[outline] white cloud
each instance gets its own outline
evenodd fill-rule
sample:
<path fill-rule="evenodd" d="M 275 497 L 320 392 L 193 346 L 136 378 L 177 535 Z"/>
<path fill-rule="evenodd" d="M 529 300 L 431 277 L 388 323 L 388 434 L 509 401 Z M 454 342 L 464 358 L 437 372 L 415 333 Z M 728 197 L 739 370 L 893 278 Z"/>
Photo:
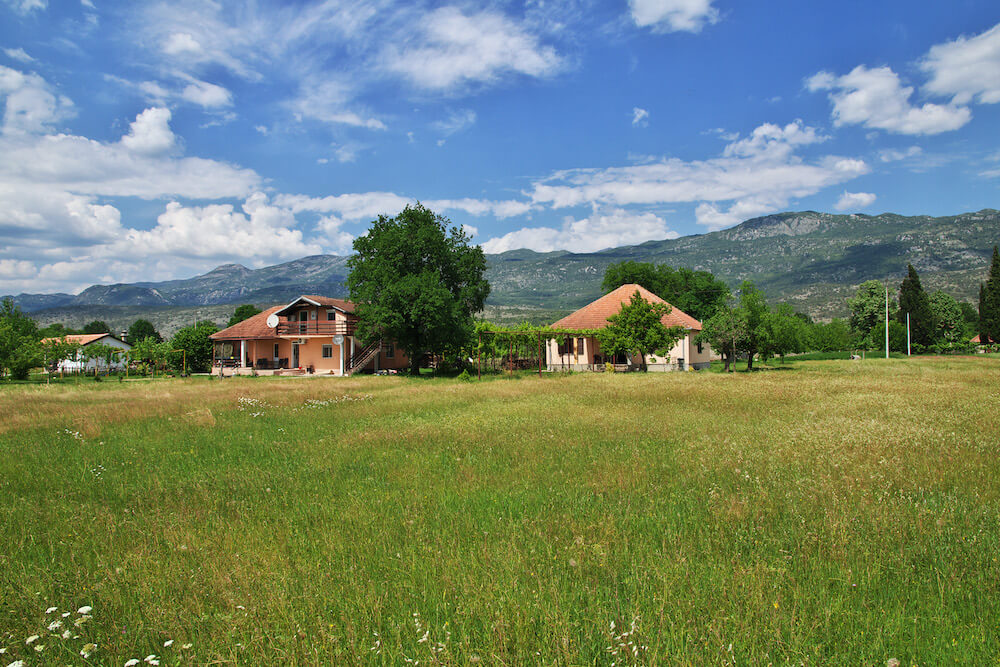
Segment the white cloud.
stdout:
<path fill-rule="evenodd" d="M 466 224 L 461 225 L 462 230 L 469 238 L 473 238 L 478 235 L 479 231 L 478 227 Z"/>
<path fill-rule="evenodd" d="M 203 81 L 194 81 L 185 87 L 181 93 L 182 98 L 197 105 L 208 108 L 213 108 L 226 107 L 232 105 L 232 96 L 229 90 L 223 87 Z"/>
<path fill-rule="evenodd" d="M 546 252 L 562 249 L 574 252 L 592 252 L 611 247 L 630 244 L 635 244 L 654 239 L 676 238 L 677 234 L 669 229 L 665 221 L 651 212 L 638 213 L 620 209 L 611 209 L 604 212 L 596 212 L 585 218 L 578 220 L 568 216 L 559 229 L 548 227 L 522 228 L 480 244 L 487 253 L 499 253 L 515 249 L 526 248 L 540 252 Z"/>
<path fill-rule="evenodd" d="M 0 96 L 5 102 L 2 131 L 5 134 L 46 132 L 55 123 L 72 116 L 74 112 L 73 104 L 68 98 L 56 94 L 42 78 L 32 73 L 24 73 L 0 65 Z"/>
<path fill-rule="evenodd" d="M 287 104 L 299 119 L 307 118 L 331 124 L 359 127 L 375 130 L 385 130 L 387 125 L 375 118 L 366 117 L 348 109 L 353 100 L 354 91 L 352 85 L 332 77 L 324 80 L 310 80 L 303 82 L 298 96 Z"/>
<path fill-rule="evenodd" d="M 11 7 L 12 10 L 21 15 L 26 15 L 34 11 L 46 9 L 48 4 L 47 0 L 5 0 L 5 4 Z"/>
<path fill-rule="evenodd" d="M 868 207 L 874 203 L 877 199 L 876 195 L 872 193 L 860 192 L 854 193 L 845 191 L 838 200 L 834 207 L 838 210 L 856 210 Z"/>
<path fill-rule="evenodd" d="M 631 15 L 636 25 L 640 27 L 649 27 L 655 32 L 675 32 L 679 31 L 698 32 L 707 24 L 715 23 L 719 17 L 718 11 L 712 5 L 712 0 L 629 0 Z"/>
<path fill-rule="evenodd" d="M 495 82 L 506 75 L 516 74 L 539 78 L 551 76 L 562 67 L 562 60 L 554 48 L 540 44 L 539 37 L 499 12 L 487 11 L 467 15 L 455 7 L 441 7 L 421 17 L 414 34 L 402 47 L 388 46 L 383 56 L 383 63 L 388 70 L 401 74 L 418 87 L 433 90 L 451 90 L 470 84 Z"/>
<path fill-rule="evenodd" d="M 24 63 L 28 63 L 36 60 L 31 56 L 22 48 L 5 48 L 4 53 L 10 58 Z"/>
<path fill-rule="evenodd" d="M 416 199 L 389 192 L 348 193 L 317 198 L 304 195 L 281 194 L 275 197 L 275 204 L 288 208 L 296 213 L 308 211 L 328 215 L 330 224 L 335 221 L 337 225 L 345 221 L 372 220 L 383 214 L 394 216 L 406 207 L 417 203 Z M 428 200 L 421 202 L 435 212 L 462 211 L 476 217 L 489 214 L 501 219 L 525 214 L 532 209 L 531 203 L 514 200 L 503 200 L 497 201 L 468 198 Z"/>
<path fill-rule="evenodd" d="M 921 68 L 931 77 L 923 88 L 934 95 L 953 96 L 952 103 L 956 105 L 970 104 L 974 101 L 985 104 L 1000 103 L 1000 23 L 985 32 L 973 37 L 960 37 L 953 41 L 933 46 L 921 63 Z"/>
<path fill-rule="evenodd" d="M 648 120 L 649 114 L 647 110 L 636 107 L 633 110 L 632 126 L 637 126 L 646 127 L 648 124 Z"/>
<path fill-rule="evenodd" d="M 269 133 L 269 129 L 264 125 L 257 125 L 254 127 L 255 131 L 256 131 L 262 135 L 267 136 Z"/>
<path fill-rule="evenodd" d="M 472 126 L 477 121 L 477 114 L 472 109 L 463 109 L 450 112 L 446 118 L 432 123 L 432 128 L 446 135 L 451 135 L 462 131 Z"/>
<path fill-rule="evenodd" d="M 839 77 L 827 72 L 820 72 L 807 80 L 807 87 L 810 91 L 829 90 L 829 98 L 833 105 L 833 117 L 835 126 L 854 124 L 901 134 L 930 135 L 958 129 L 971 120 L 971 113 L 968 108 L 952 104 L 944 105 L 927 103 L 919 107 L 911 105 L 912 87 L 902 85 L 898 76 L 888 67 L 868 68 L 860 64 L 849 73 Z"/>
<path fill-rule="evenodd" d="M 920 156 L 923 152 L 922 147 L 914 145 L 904 150 L 898 149 L 886 149 L 879 151 L 879 160 L 886 163 L 899 161 Z"/>
<path fill-rule="evenodd" d="M 129 133 L 122 138 L 121 142 L 128 150 L 153 155 L 170 151 L 175 145 L 175 136 L 169 126 L 171 112 L 165 108 L 150 108 L 141 112 L 131 124 Z"/>
<path fill-rule="evenodd" d="M 171 33 L 164 42 L 162 47 L 164 52 L 169 55 L 188 54 L 201 54 L 204 50 L 196 39 L 190 33 Z"/>
<path fill-rule="evenodd" d="M 869 168 L 863 160 L 827 155 L 807 163 L 794 153 L 796 148 L 826 140 L 812 128 L 795 121 L 784 126 L 765 124 L 756 128 L 747 138 L 735 140 L 726 146 L 721 157 L 706 160 L 688 161 L 672 158 L 653 163 L 601 169 L 576 169 L 557 172 L 550 177 L 534 183 L 530 196 L 534 204 L 560 208 L 588 205 L 607 206 L 652 205 L 683 202 L 702 203 L 696 210 L 698 223 L 716 229 L 741 221 L 747 213 L 772 212 L 786 206 L 791 199 L 811 195 L 826 187 L 848 181 L 867 172 Z M 719 208 L 723 202 L 732 202 L 727 209 Z"/>

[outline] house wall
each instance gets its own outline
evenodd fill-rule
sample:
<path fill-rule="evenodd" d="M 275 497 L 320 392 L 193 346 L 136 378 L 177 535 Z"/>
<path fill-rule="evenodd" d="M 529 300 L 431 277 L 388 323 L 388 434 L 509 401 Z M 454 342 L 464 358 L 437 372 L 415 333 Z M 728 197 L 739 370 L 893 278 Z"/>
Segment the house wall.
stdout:
<path fill-rule="evenodd" d="M 546 343 L 546 361 L 549 371 L 570 370 L 588 370 L 592 368 L 596 356 L 603 356 L 599 342 L 594 337 L 583 337 L 583 345 L 579 345 L 579 337 L 574 337 L 572 345 L 566 354 L 558 355 L 559 343 L 557 339 L 549 339 Z M 702 352 L 698 352 L 697 345 L 693 340 L 697 332 L 688 331 L 671 349 L 667 358 L 647 354 L 647 366 L 650 371 L 678 370 L 679 360 L 683 359 L 683 370 L 691 367 L 698 369 L 706 368 L 710 365 L 711 350 L 707 345 L 703 345 Z M 641 359 L 636 357 L 631 360 L 634 365 L 641 365 Z"/>
<path fill-rule="evenodd" d="M 108 369 L 105 360 L 94 360 L 84 361 L 83 356 L 81 351 L 76 358 L 63 360 L 58 365 L 58 370 L 62 372 L 69 372 L 94 371 L 96 367 L 102 370 Z M 106 336 L 88 344 L 85 348 L 95 344 L 100 344 L 128 351 L 132 346 L 111 336 Z M 112 362 L 111 369 L 118 370 L 125 368 L 125 358 L 117 362 Z"/>

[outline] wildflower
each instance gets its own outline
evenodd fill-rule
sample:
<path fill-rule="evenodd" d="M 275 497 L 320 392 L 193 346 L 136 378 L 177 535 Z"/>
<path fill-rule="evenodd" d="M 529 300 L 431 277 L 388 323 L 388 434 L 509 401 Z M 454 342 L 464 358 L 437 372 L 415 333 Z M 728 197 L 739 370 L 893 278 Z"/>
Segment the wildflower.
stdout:
<path fill-rule="evenodd" d="M 900 661 L 896 658 L 891 658 L 886 662 L 886 667 L 899 667 L 900 663 Z"/>
<path fill-rule="evenodd" d="M 134 667 L 140 663 L 140 659 L 132 658 L 124 663 L 124 667 Z"/>
<path fill-rule="evenodd" d="M 45 613 L 47 615 L 57 611 L 57 607 L 53 606 L 48 608 Z"/>
<path fill-rule="evenodd" d="M 67 611 L 60 615 L 64 618 L 66 618 L 71 615 L 71 611 Z"/>
<path fill-rule="evenodd" d="M 90 657 L 97 648 L 97 645 L 94 643 L 86 643 L 80 652 L 81 656 L 86 659 Z"/>
<path fill-rule="evenodd" d="M 80 627 L 88 621 L 92 617 L 85 615 L 75 620 L 74 623 L 75 627 Z"/>
<path fill-rule="evenodd" d="M 174 642 L 173 638 L 172 640 L 168 640 L 163 643 L 163 647 L 165 647 L 166 648 L 171 646 Z"/>
<path fill-rule="evenodd" d="M 186 650 L 192 648 L 193 644 L 189 643 L 187 643 L 182 645 L 182 650 Z"/>
<path fill-rule="evenodd" d="M 24 663 L 25 664 L 23 660 L 16 660 L 16 661 L 9 663 L 7 667 L 24 667 Z"/>
<path fill-rule="evenodd" d="M 154 654 L 150 654 L 144 658 L 144 662 L 148 663 L 150 665 L 156 666 L 160 664 L 159 657 Z"/>
<path fill-rule="evenodd" d="M 92 610 L 92 606 L 83 606 L 83 607 L 78 608 L 77 613 L 82 615 L 86 615 L 90 614 Z"/>
<path fill-rule="evenodd" d="M 62 625 L 62 620 L 55 620 L 48 625 L 48 630 L 53 632 L 59 629 Z"/>
<path fill-rule="evenodd" d="M 45 650 L 45 645 L 41 644 L 40 644 L 34 646 L 34 650 L 39 653 Z"/>
<path fill-rule="evenodd" d="M 37 641 L 40 637 L 39 635 L 32 635 L 25 640 L 25 645 L 30 645 Z"/>
<path fill-rule="evenodd" d="M 5 647 L 0 647 L 0 654 L 3 654 L 7 652 L 7 648 Z"/>
<path fill-rule="evenodd" d="M 70 638 L 72 634 L 70 630 L 66 629 L 61 635 L 61 638 L 64 640 L 70 639 Z"/>
<path fill-rule="evenodd" d="M 429 636 L 429 631 L 428 629 L 418 641 L 418 643 L 423 643 L 427 641 Z"/>

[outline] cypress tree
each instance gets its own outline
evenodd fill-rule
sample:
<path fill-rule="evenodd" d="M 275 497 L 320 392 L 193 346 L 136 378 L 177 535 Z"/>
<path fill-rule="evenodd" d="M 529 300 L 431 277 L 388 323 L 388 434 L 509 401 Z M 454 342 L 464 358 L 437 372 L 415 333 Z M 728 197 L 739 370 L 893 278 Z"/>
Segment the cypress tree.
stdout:
<path fill-rule="evenodd" d="M 980 326 L 980 339 L 982 343 L 1000 342 L 1000 252 L 995 244 L 993 251 L 991 266 L 987 282 L 980 286 L 979 320 Z"/>
<path fill-rule="evenodd" d="M 929 298 L 922 288 L 918 274 L 912 265 L 908 263 L 908 275 L 902 282 L 900 286 L 899 309 L 897 316 L 898 321 L 905 324 L 909 313 L 911 337 L 911 341 L 917 345 L 928 346 L 933 343 L 934 319 L 930 304 Z"/>

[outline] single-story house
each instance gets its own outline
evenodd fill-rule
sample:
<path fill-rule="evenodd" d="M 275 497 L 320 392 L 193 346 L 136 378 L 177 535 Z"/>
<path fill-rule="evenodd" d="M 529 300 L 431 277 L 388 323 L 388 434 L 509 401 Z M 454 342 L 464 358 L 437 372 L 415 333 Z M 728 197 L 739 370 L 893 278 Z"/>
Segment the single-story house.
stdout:
<path fill-rule="evenodd" d="M 64 340 L 77 345 L 81 348 L 73 358 L 61 360 L 56 364 L 56 370 L 60 372 L 91 372 L 97 368 L 106 369 L 108 364 L 105 360 L 87 359 L 84 348 L 98 344 L 127 351 L 133 347 L 123 340 L 108 333 L 99 333 L 97 334 L 72 334 L 57 338 L 49 338 L 43 339 L 42 343 L 58 340 Z M 126 361 L 124 353 L 111 361 L 111 369 L 118 370 L 125 368 Z"/>
<path fill-rule="evenodd" d="M 578 336 L 564 335 L 546 342 L 546 360 L 549 371 L 570 370 L 603 370 L 607 362 L 618 365 L 639 366 L 642 361 L 638 356 L 620 355 L 610 357 L 602 353 L 599 342 L 595 336 L 582 333 Z M 707 344 L 696 343 L 694 339 L 703 327 L 699 321 L 676 308 L 672 308 L 661 320 L 666 327 L 681 326 L 684 330 L 684 335 L 665 356 L 655 354 L 647 355 L 647 368 L 651 371 L 685 370 L 689 368 L 702 369 L 710 366 L 711 350 Z M 603 329 L 609 325 L 608 317 L 619 313 L 623 305 L 628 303 L 636 292 L 649 303 L 668 303 L 639 284 L 625 284 L 551 325 L 553 329 L 563 331 Z"/>
<path fill-rule="evenodd" d="M 213 370 L 221 374 L 229 369 L 238 374 L 318 373 L 344 376 L 363 370 L 403 369 L 409 365 L 409 358 L 389 341 L 379 341 L 363 348 L 354 338 L 358 321 L 354 304 L 349 301 L 314 295 L 302 295 L 287 305 L 273 307 L 210 336 L 214 343 Z"/>

